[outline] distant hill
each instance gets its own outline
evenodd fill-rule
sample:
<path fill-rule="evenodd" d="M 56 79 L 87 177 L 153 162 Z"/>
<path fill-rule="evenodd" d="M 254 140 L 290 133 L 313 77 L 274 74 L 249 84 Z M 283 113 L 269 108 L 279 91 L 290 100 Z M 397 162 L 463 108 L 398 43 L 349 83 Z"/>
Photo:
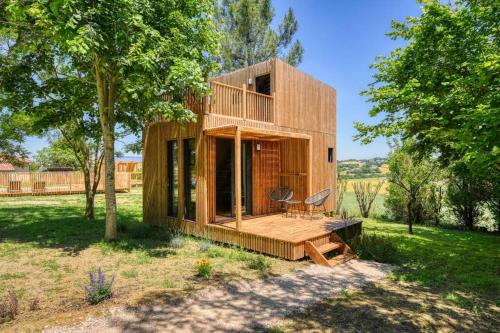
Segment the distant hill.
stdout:
<path fill-rule="evenodd" d="M 341 178 L 346 179 L 374 178 L 384 177 L 388 173 L 387 158 L 378 158 L 364 159 L 358 159 L 338 160 L 338 171 Z"/>

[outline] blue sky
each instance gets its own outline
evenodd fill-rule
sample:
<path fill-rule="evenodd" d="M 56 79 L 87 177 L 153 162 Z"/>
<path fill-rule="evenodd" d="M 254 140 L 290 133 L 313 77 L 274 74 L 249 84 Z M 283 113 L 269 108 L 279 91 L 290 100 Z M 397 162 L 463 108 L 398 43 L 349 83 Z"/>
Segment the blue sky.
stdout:
<path fill-rule="evenodd" d="M 386 156 L 388 149 L 385 138 L 379 139 L 372 144 L 363 146 L 351 139 L 356 132 L 353 126 L 353 121 L 375 122 L 367 116 L 370 107 L 365 98 L 359 95 L 360 91 L 364 90 L 371 81 L 371 71 L 369 67 L 377 55 L 386 55 L 397 46 L 402 45 L 402 41 L 393 41 L 384 34 L 389 31 L 392 20 L 402 21 L 409 16 L 419 16 L 421 11 L 415 0 L 273 0 L 276 11 L 276 19 L 281 19 L 289 7 L 292 7 L 299 23 L 299 29 L 296 35 L 305 49 L 303 62 L 298 66 L 301 69 L 337 89 L 337 158 L 341 159 Z"/>
<path fill-rule="evenodd" d="M 357 120 L 373 122 L 368 116 L 370 105 L 366 102 L 366 98 L 359 95 L 360 91 L 364 90 L 371 81 L 369 66 L 377 55 L 386 55 L 397 46 L 401 45 L 401 41 L 392 41 L 384 34 L 390 30 L 391 20 L 402 20 L 408 16 L 419 16 L 420 8 L 415 0 L 273 0 L 276 13 L 276 22 L 280 21 L 289 7 L 292 7 L 299 23 L 299 29 L 296 35 L 305 48 L 304 58 L 299 68 L 337 89 L 337 159 L 380 157 L 387 155 L 388 149 L 386 140 L 382 138 L 371 144 L 363 146 L 352 140 L 354 133 L 353 122 Z M 26 143 L 26 148 L 33 153 L 47 145 L 45 139 L 29 138 Z M 123 142 L 117 142 L 117 150 L 121 149 Z"/>

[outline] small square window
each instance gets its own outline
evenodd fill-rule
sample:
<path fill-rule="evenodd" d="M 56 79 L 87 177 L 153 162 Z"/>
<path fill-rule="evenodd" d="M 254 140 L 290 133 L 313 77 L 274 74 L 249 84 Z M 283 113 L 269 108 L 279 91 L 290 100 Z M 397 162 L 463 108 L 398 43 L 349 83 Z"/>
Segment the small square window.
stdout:
<path fill-rule="evenodd" d="M 328 148 L 328 163 L 333 163 L 334 157 L 334 152 L 333 148 Z"/>

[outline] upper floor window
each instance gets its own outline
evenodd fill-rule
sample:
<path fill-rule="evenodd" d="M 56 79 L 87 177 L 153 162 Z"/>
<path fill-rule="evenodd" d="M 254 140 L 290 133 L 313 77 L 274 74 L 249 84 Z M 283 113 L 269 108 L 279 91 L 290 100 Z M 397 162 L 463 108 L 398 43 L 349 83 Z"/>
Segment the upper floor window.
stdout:
<path fill-rule="evenodd" d="M 328 150 L 328 163 L 333 163 L 334 161 L 334 152 L 333 148 L 329 147 Z"/>
<path fill-rule="evenodd" d="M 271 95 L 271 79 L 270 74 L 264 74 L 266 75 L 259 76 L 255 78 L 255 89 L 257 93 L 265 94 L 267 95 Z"/>

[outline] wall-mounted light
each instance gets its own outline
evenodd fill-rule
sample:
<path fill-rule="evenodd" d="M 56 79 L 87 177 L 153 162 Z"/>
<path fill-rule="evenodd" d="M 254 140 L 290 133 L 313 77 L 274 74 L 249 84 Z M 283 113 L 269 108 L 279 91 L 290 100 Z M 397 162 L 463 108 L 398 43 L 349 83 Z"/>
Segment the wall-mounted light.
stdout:
<path fill-rule="evenodd" d="M 258 143 L 256 145 L 256 150 L 259 151 L 261 150 L 261 145 L 262 144 Z"/>
<path fill-rule="evenodd" d="M 248 84 L 250 87 L 253 83 L 253 82 L 252 78 L 249 78 L 248 80 Z"/>

